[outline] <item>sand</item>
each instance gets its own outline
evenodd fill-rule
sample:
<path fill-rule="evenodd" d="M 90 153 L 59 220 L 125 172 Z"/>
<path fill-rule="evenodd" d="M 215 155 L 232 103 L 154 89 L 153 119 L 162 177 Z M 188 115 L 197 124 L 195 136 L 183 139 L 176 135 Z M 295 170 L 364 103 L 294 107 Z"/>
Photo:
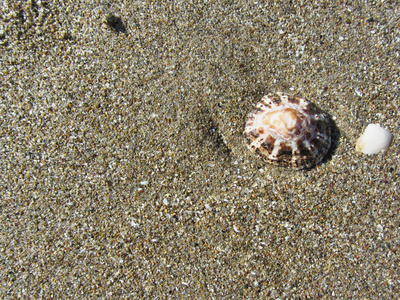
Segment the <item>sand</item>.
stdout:
<path fill-rule="evenodd" d="M 0 38 L 0 204 L 0 293 L 2 298 L 137 299 L 277 299 L 312 298 L 396 299 L 399 295 L 400 208 L 398 188 L 399 177 L 400 37 L 400 7 L 396 1 L 363 2 L 271 1 L 267 2 L 203 1 L 121 1 L 111 2 L 87 1 L 3 1 L 1 5 Z M 333 122 L 333 145 L 327 157 L 312 170 L 294 171 L 268 165 L 247 149 L 243 131 L 247 115 L 265 93 L 283 91 L 304 97 L 329 114 Z M 355 152 L 355 142 L 369 123 L 376 123 L 393 132 L 394 138 L 388 152 L 369 156 Z"/>

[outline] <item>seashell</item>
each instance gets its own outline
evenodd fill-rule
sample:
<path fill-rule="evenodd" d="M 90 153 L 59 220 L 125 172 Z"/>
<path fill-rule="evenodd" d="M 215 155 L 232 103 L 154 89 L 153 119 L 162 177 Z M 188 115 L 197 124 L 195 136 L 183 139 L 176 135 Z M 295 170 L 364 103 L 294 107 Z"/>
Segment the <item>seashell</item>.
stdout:
<path fill-rule="evenodd" d="M 302 98 L 278 92 L 278 93 L 264 96 L 256 106 L 256 110 L 249 114 L 249 118 L 246 124 L 244 133 L 247 138 L 250 150 L 258 154 L 266 161 L 272 164 L 280 166 L 286 166 L 297 170 L 299 169 L 310 168 L 321 161 L 330 148 L 331 142 L 331 134 L 329 118 L 326 114 L 320 111 L 316 106 Z"/>
<path fill-rule="evenodd" d="M 364 132 L 357 141 L 356 146 L 356 152 L 361 152 L 365 154 L 375 154 L 388 149 L 391 143 L 393 137 L 392 133 L 376 124 L 369 124 L 366 128 Z"/>

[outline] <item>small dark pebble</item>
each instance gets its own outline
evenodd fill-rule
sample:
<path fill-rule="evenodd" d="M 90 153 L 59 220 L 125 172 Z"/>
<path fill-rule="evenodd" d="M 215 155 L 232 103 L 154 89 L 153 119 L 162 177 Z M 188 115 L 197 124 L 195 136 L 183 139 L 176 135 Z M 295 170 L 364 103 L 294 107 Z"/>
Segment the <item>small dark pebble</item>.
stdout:
<path fill-rule="evenodd" d="M 126 33 L 126 27 L 125 27 L 121 18 L 117 16 L 111 14 L 107 16 L 106 20 L 106 24 L 114 31 L 118 33 Z"/>

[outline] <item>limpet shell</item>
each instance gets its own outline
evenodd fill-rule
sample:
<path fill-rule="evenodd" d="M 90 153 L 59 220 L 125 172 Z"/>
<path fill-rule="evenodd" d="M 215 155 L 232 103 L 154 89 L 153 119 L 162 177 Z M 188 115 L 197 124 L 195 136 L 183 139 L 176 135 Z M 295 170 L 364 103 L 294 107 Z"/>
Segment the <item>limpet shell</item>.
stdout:
<path fill-rule="evenodd" d="M 249 114 L 244 133 L 248 141 L 250 150 L 258 154 L 266 161 L 275 165 L 289 167 L 296 170 L 312 167 L 321 161 L 330 148 L 331 142 L 331 132 L 329 118 L 326 114 L 320 111 L 316 106 L 304 99 L 299 97 L 278 92 L 264 96 L 256 106 L 255 110 Z"/>

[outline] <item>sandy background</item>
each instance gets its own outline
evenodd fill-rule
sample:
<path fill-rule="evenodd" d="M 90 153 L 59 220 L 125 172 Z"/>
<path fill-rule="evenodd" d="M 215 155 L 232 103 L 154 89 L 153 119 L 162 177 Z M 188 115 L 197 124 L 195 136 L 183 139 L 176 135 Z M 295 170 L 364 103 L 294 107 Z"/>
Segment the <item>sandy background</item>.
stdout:
<path fill-rule="evenodd" d="M 0 44 L 0 204 L 0 293 L 3 298 L 145 298 L 158 299 L 327 298 L 386 299 L 398 297 L 400 280 L 399 262 L 400 242 L 399 164 L 400 50 L 400 4 L 396 1 L 309 1 L 204 1 L 159 1 L 54 1 L 1 1 Z M 303 96 L 328 113 L 335 122 L 332 151 L 320 165 L 308 171 L 292 171 L 267 165 L 248 151 L 242 134 L 247 115 L 263 94 L 279 90 Z M 389 152 L 373 156 L 355 154 L 355 142 L 368 123 L 378 123 L 395 134 Z"/>

